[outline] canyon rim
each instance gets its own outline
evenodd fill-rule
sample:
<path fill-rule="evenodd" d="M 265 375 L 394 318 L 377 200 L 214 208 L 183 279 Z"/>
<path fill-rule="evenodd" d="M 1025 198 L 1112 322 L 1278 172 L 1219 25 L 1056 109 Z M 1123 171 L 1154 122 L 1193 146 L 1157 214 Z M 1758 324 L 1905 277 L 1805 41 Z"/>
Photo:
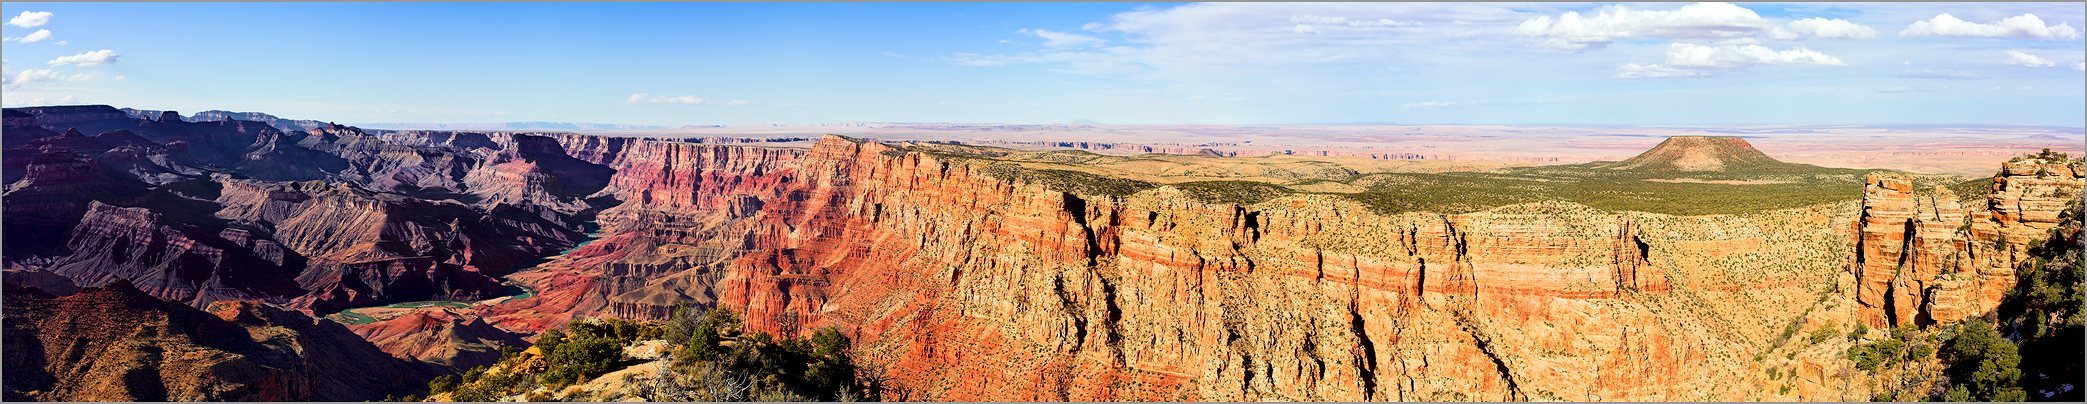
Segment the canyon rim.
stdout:
<path fill-rule="evenodd" d="M 5 126 L 0 128 L 0 272 L 6 401 L 2013 401 L 2079 401 L 2084 393 L 2081 233 L 2087 98 L 2080 3 L 1956 4 L 1111 4 L 62 4 L 6 2 Z M 629 36 L 665 38 L 640 48 Z"/>

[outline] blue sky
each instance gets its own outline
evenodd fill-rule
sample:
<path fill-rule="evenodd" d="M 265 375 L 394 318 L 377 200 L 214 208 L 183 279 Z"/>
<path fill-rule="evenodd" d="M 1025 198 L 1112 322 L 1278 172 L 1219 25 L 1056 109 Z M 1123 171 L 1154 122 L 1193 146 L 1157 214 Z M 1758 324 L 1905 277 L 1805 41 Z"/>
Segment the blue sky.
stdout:
<path fill-rule="evenodd" d="M 82 103 L 187 111 L 226 109 L 355 123 L 553 121 L 674 125 L 863 122 L 1291 124 L 1373 122 L 1468 124 L 1970 124 L 2082 126 L 2087 120 L 2087 43 L 2082 3 L 1768 4 L 1681 3 L 1101 4 L 465 4 L 38 3 L 0 2 L 7 106 Z"/>

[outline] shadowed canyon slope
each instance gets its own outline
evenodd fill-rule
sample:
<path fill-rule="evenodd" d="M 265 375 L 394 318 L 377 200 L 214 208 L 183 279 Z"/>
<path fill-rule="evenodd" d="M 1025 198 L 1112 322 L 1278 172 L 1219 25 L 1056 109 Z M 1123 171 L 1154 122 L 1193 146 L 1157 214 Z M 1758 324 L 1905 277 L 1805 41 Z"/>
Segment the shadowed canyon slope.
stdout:
<path fill-rule="evenodd" d="M 434 373 L 422 365 L 398 359 L 379 351 L 339 325 L 276 308 L 242 302 L 220 302 L 206 311 L 148 296 L 123 280 L 104 286 L 87 288 L 69 296 L 54 297 L 38 289 L 8 285 L 6 301 L 7 400 L 118 401 L 221 401 L 368 400 L 416 392 L 415 384 Z"/>
<path fill-rule="evenodd" d="M 1434 177 L 1326 166 L 1259 168 L 1268 177 L 1297 177 L 1284 184 L 1129 178 L 1064 162 L 1065 155 L 946 145 L 884 143 L 829 136 L 804 147 L 764 147 L 566 134 L 363 131 L 350 127 L 276 128 L 261 122 L 137 118 L 108 106 L 8 109 L 7 166 L 7 279 L 58 295 L 121 280 L 156 298 L 200 308 L 228 300 L 324 315 L 369 317 L 345 326 L 391 356 L 448 369 L 486 363 L 490 352 L 576 317 L 664 320 L 677 305 L 716 306 L 740 313 L 751 329 L 794 335 L 833 325 L 856 340 L 856 360 L 889 380 L 901 398 L 947 400 L 1836 400 L 1868 398 L 1871 385 L 1849 381 L 1848 341 L 1791 341 L 1788 331 L 1951 321 L 1988 313 L 2013 278 L 2010 244 L 2038 239 L 2081 188 L 2079 163 L 2009 163 L 1985 196 L 1914 192 L 1911 177 L 1780 163 L 1735 138 L 1674 138 L 1630 161 L 1506 172 L 1488 180 L 1503 194 L 1545 183 L 1541 200 L 1449 210 L 1389 209 L 1343 192 L 1301 192 L 1312 181 L 1387 188 Z M 1798 176 L 1840 191 L 1704 214 L 1677 215 L 1616 208 L 1677 189 L 1740 194 L 1786 188 Z M 85 393 L 45 393 L 42 399 L 94 399 Z M 52 371 L 53 379 L 107 377 Z M 454 303 L 374 308 L 419 300 Z M 106 287 L 56 299 L 105 294 Z"/>

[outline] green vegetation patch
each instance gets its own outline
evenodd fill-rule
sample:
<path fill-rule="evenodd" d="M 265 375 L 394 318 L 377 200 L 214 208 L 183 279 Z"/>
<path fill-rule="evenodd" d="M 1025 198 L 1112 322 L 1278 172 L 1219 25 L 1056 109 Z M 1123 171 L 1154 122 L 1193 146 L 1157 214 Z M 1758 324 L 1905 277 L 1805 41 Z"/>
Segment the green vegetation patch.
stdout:
<path fill-rule="evenodd" d="M 378 321 L 373 317 L 355 312 L 352 310 L 345 310 L 334 314 L 329 317 L 337 322 L 352 325 L 368 324 Z"/>
<path fill-rule="evenodd" d="M 1192 198 L 1209 203 L 1224 203 L 1246 205 L 1256 204 L 1275 198 L 1293 193 L 1289 188 L 1273 184 L 1248 181 L 1201 181 L 1182 183 L 1172 185 Z"/>
<path fill-rule="evenodd" d="M 1725 214 L 1791 208 L 1860 199 L 1862 192 L 1862 172 L 1857 170 L 1822 169 L 1800 173 L 1783 172 L 1776 175 L 1747 176 L 1730 173 L 1693 173 L 1681 178 L 1655 173 L 1569 166 L 1552 166 L 1485 172 L 1421 173 L 1384 173 L 1359 176 L 1347 182 L 1365 188 L 1365 192 L 1344 195 L 1386 214 L 1417 211 L 1464 213 L 1508 205 L 1549 200 L 1568 201 L 1610 211 L 1635 211 L 1679 215 Z"/>
<path fill-rule="evenodd" d="M 1156 188 L 1155 184 L 1147 182 L 1068 170 L 1026 168 L 1012 163 L 998 163 L 987 166 L 980 173 L 990 178 L 1021 182 L 1041 184 L 1050 189 L 1082 195 L 1127 196 L 1147 189 Z"/>
<path fill-rule="evenodd" d="M 877 400 L 885 396 L 883 379 L 854 365 L 849 338 L 831 326 L 798 338 L 782 338 L 760 331 L 748 332 L 734 313 L 719 309 L 701 310 L 684 306 L 677 309 L 666 323 L 644 323 L 613 319 L 577 320 L 539 335 L 533 347 L 543 355 L 538 357 L 504 349 L 500 360 L 494 365 L 473 368 L 459 375 L 445 375 L 428 382 L 429 394 L 448 394 L 454 402 L 493 402 L 519 395 L 530 401 L 549 401 L 557 397 L 548 394 L 639 363 L 624 356 L 624 348 L 646 340 L 666 340 L 672 359 L 661 373 L 630 379 L 626 390 L 588 393 L 629 396 L 655 402 L 738 401 L 844 401 Z M 590 398 L 584 394 L 564 398 Z"/>

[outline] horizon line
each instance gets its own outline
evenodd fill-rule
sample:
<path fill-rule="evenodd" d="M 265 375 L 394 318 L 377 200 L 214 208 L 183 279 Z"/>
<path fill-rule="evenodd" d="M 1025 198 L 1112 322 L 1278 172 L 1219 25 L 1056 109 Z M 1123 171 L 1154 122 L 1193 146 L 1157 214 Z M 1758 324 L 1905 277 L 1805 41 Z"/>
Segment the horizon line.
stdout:
<path fill-rule="evenodd" d="M 966 125 L 993 126 L 1114 126 L 1119 127 L 1200 126 L 1250 127 L 1257 126 L 1288 127 L 1303 126 L 1489 126 L 1522 127 L 1547 126 L 1574 127 L 1688 128 L 1775 127 L 1946 127 L 1973 128 L 1990 127 L 2075 129 L 2087 134 L 2087 123 L 2077 126 L 2032 124 L 1980 123 L 1834 123 L 1810 122 L 1768 123 L 1598 123 L 1576 122 L 1466 123 L 1374 121 L 1262 123 L 1112 123 L 1081 119 L 1070 122 L 1030 122 L 892 121 L 858 121 L 739 123 L 691 123 L 669 124 L 570 121 L 536 119 L 532 120 L 428 122 L 351 122 L 314 118 L 285 117 L 258 110 L 206 109 L 197 112 L 220 111 L 235 113 L 257 113 L 288 120 L 310 120 L 359 127 L 375 125 L 486 125 L 528 123 L 543 123 L 589 125 L 646 126 L 658 128 L 629 130 L 676 130 L 691 126 L 738 127 L 757 126 L 862 125 Z M 176 110 L 128 107 L 105 104 L 55 104 L 51 105 L 12 106 L 3 107 L 9 109 L 72 107 L 104 107 L 145 111 L 180 111 Z"/>

